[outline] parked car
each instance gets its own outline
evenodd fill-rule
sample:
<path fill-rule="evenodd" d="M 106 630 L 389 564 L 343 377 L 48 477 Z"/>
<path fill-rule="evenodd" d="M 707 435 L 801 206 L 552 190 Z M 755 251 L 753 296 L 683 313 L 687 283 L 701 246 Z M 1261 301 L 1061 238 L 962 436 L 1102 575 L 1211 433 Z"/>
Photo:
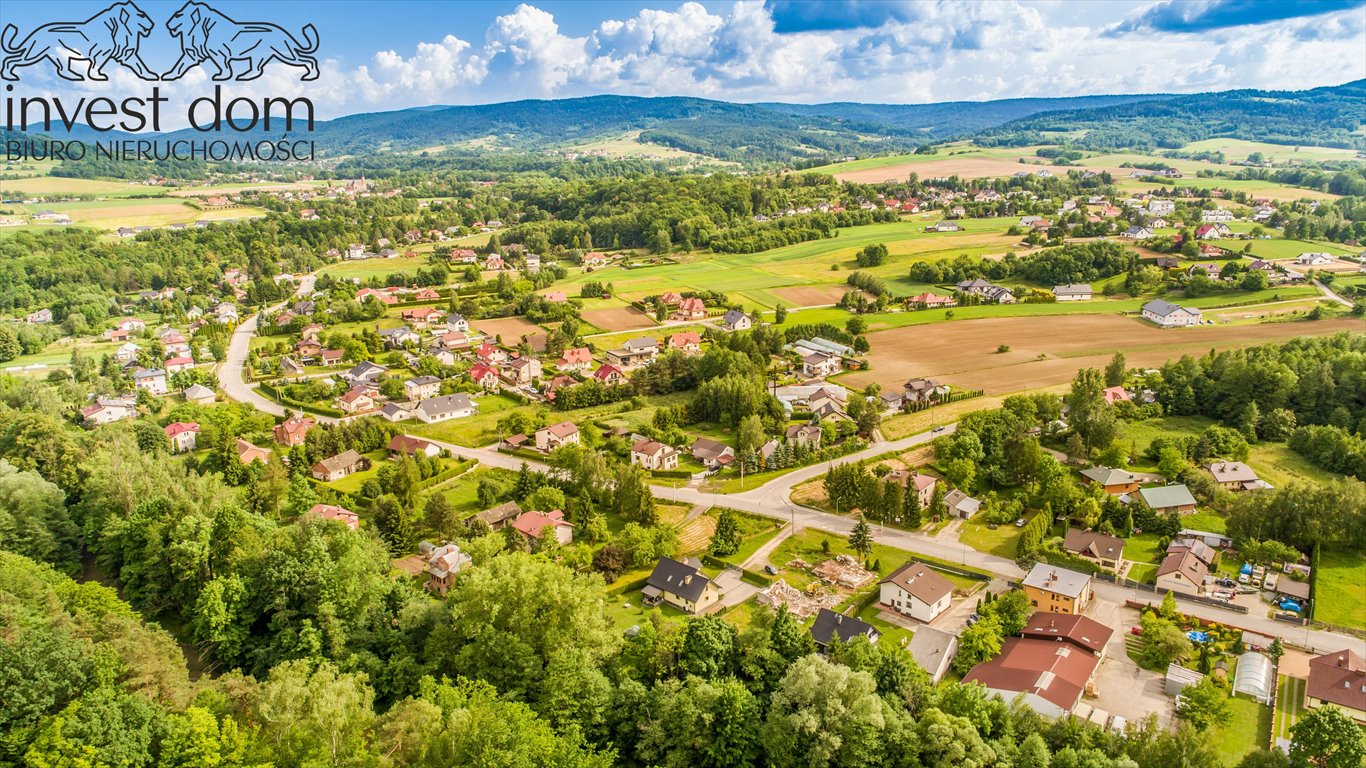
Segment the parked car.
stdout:
<path fill-rule="evenodd" d="M 1026 523 L 1025 518 L 1020 518 L 1015 521 L 1015 526 L 1018 528 L 1023 527 Z"/>
<path fill-rule="evenodd" d="M 1215 580 L 1216 585 L 1223 587 L 1235 587 L 1236 583 L 1234 580 L 1226 577 L 1222 577 Z"/>
<path fill-rule="evenodd" d="M 947 427 L 940 425 L 942 426 L 936 426 L 932 427 L 932 433 L 938 433 L 944 431 Z"/>
<path fill-rule="evenodd" d="M 769 565 L 765 565 L 763 569 L 766 574 L 771 575 L 777 575 L 778 571 L 775 567 L 770 564 Z"/>
<path fill-rule="evenodd" d="M 1136 635 L 1142 635 L 1142 627 L 1138 625 L 1131 626 L 1131 634 Z"/>

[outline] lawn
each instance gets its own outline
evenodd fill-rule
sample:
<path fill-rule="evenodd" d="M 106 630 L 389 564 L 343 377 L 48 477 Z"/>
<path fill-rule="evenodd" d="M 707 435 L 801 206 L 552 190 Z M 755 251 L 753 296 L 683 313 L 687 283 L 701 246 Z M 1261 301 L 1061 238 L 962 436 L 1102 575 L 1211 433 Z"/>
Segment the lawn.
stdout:
<path fill-rule="evenodd" d="M 652 607 L 643 605 L 642 588 L 629 591 L 620 595 L 609 597 L 606 606 L 607 615 L 617 630 L 624 631 L 632 626 L 644 626 L 648 621 L 651 613 L 658 610 L 665 619 L 675 620 L 687 618 L 687 614 L 664 603 Z"/>
<path fill-rule="evenodd" d="M 1366 554 L 1357 552 L 1331 551 L 1321 551 L 1315 578 L 1314 605 L 1314 619 L 1322 622 L 1366 630 Z"/>
<path fill-rule="evenodd" d="M 373 259 L 353 261 L 344 261 L 328 265 L 317 271 L 319 275 L 327 274 L 339 279 L 355 278 L 363 281 L 372 278 L 382 278 L 392 274 L 410 274 L 427 265 L 427 260 L 419 258 L 398 258 L 394 259 Z"/>
<path fill-rule="evenodd" d="M 358 495 L 361 488 L 366 481 L 377 476 L 380 468 L 384 465 L 387 455 L 387 450 L 380 450 L 364 454 L 371 462 L 371 468 L 366 470 L 354 473 L 334 482 L 323 483 L 328 487 L 349 495 Z"/>
<path fill-rule="evenodd" d="M 1304 712 L 1304 695 L 1308 680 L 1283 675 L 1278 677 L 1278 692 L 1275 709 L 1272 734 L 1275 739 L 1291 739 L 1290 728 L 1297 722 Z"/>
<path fill-rule="evenodd" d="M 435 490 L 443 495 L 463 517 L 471 516 L 485 508 L 478 502 L 477 493 L 479 481 L 485 478 L 500 479 L 509 489 L 516 478 L 516 473 L 509 470 L 482 466 L 453 480 L 448 484 L 444 484 Z"/>
<path fill-rule="evenodd" d="M 1248 752 L 1267 746 L 1272 725 L 1272 708 L 1249 698 L 1235 696 L 1230 699 L 1230 716 L 1225 724 L 1210 731 L 1212 743 L 1222 756 L 1225 764 L 1231 766 L 1237 765 Z"/>
<path fill-rule="evenodd" d="M 1332 474 L 1316 467 L 1281 443 L 1261 442 L 1252 445 L 1247 463 L 1265 480 L 1279 487 L 1294 481 L 1324 482 L 1332 478 Z M 1158 437 L 1175 435 L 1197 436 L 1216 421 L 1202 417 L 1188 416 L 1170 416 L 1141 421 L 1125 422 L 1121 443 L 1133 443 L 1141 458 L 1134 468 L 1146 471 L 1156 471 L 1155 463 L 1143 455 L 1151 442 Z M 1223 532 L 1223 521 L 1214 522 L 1207 519 L 1203 522 L 1221 527 L 1205 529 L 1214 532 Z M 1186 519 L 1188 527 L 1200 528 L 1191 522 L 1189 515 Z"/>
<path fill-rule="evenodd" d="M 1020 536 L 1021 529 L 1012 524 L 996 525 L 993 530 L 986 522 L 976 519 L 972 519 L 965 522 L 959 533 L 959 541 L 978 551 L 1010 559 L 1017 555 L 1017 543 Z"/>
<path fill-rule="evenodd" d="M 742 543 L 739 549 L 732 554 L 717 559 L 740 566 L 760 548 L 773 539 L 786 524 L 775 519 L 744 512 L 734 511 L 742 538 Z M 717 518 L 725 508 L 714 507 L 706 512 L 707 516 Z"/>
<path fill-rule="evenodd" d="M 508 396 L 500 394 L 488 394 L 477 397 L 478 413 L 472 416 L 433 424 L 413 423 L 406 429 L 414 434 L 468 447 L 481 447 L 494 442 L 500 438 L 496 423 L 510 411 L 517 410 L 533 418 L 538 408 L 545 407 L 519 403 Z M 578 424 L 621 408 L 619 404 L 615 404 L 564 412 L 551 412 L 548 416 L 551 423 L 568 420 Z"/>
<path fill-rule="evenodd" d="M 787 568 L 786 564 L 794 559 L 801 559 L 809 564 L 814 565 L 841 554 L 855 555 L 845 537 L 816 529 L 805 529 L 783 541 L 769 558 L 789 584 L 803 590 L 814 578 L 804 571 Z M 933 566 L 935 561 L 891 546 L 874 543 L 869 558 L 873 563 L 879 576 L 884 577 L 910 560 L 916 560 Z M 970 590 L 984 583 L 964 576 L 940 571 L 946 578 L 964 591 Z M 822 546 L 823 542 L 829 542 L 829 554 Z"/>
<path fill-rule="evenodd" d="M 904 647 L 910 640 L 914 633 L 911 629 L 887 621 L 879 617 L 880 612 L 876 602 L 866 607 L 858 613 L 857 617 L 874 626 L 880 633 L 879 644 L 889 644 L 884 647 Z"/>

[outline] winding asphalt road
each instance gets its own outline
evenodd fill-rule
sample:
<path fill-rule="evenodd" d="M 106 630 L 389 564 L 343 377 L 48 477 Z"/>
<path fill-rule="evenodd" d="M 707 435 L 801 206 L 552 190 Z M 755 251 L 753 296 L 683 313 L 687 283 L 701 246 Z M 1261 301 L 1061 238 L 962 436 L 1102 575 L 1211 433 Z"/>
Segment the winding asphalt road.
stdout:
<path fill-rule="evenodd" d="M 830 513 L 793 503 L 790 495 L 796 486 L 826 473 L 829 463 L 802 467 L 747 491 L 724 495 L 688 487 L 651 486 L 656 498 L 675 502 L 707 506 L 723 506 L 792 523 L 794 531 L 810 527 L 842 535 L 850 532 L 856 521 L 849 517 Z M 1187 614 L 1281 638 L 1298 646 L 1322 653 L 1351 648 L 1366 654 L 1366 642 L 1356 637 L 1277 622 L 1265 616 L 1238 613 L 1215 606 L 1178 600 L 1178 607 Z M 1026 574 L 1013 560 L 978 551 L 962 543 L 937 540 L 923 534 L 877 526 L 873 538 L 883 545 L 986 571 L 1016 582 Z M 275 415 L 285 415 L 286 409 L 258 394 L 243 378 L 244 366 L 260 315 L 255 315 L 240 323 L 231 337 L 227 357 L 218 370 L 219 386 L 233 399 Z M 424 437 L 459 457 L 477 460 L 488 466 L 518 471 L 523 464 L 540 472 L 554 471 L 548 465 L 501 453 L 491 447 L 470 448 Z M 955 430 L 957 424 L 949 424 L 935 430 L 896 440 L 877 442 L 862 451 L 841 458 L 839 462 L 856 461 L 920 446 Z M 1095 580 L 1093 589 L 1098 598 L 1121 604 L 1131 600 L 1143 603 L 1157 602 L 1160 598 L 1149 592 Z M 312 292 L 313 276 L 307 276 L 298 288 L 298 296 Z M 1319 285 L 1327 295 L 1347 305 L 1351 303 Z M 334 423 L 339 419 L 315 416 L 319 422 Z"/>

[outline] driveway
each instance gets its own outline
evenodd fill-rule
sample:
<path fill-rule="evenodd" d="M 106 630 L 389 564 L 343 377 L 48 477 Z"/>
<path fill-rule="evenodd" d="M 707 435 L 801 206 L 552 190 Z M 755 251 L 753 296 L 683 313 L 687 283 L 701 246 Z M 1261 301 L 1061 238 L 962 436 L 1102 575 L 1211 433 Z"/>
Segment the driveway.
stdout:
<path fill-rule="evenodd" d="M 1090 617 L 1115 630 L 1106 650 L 1105 657 L 1095 675 L 1095 689 L 1099 694 L 1096 698 L 1084 697 L 1083 701 L 1114 715 L 1120 715 L 1131 723 L 1141 720 L 1149 714 L 1156 714 L 1160 724 L 1165 725 L 1171 721 L 1175 701 L 1166 695 L 1164 677 L 1141 668 L 1128 658 L 1125 643 L 1130 627 L 1138 623 L 1138 612 L 1107 601 L 1095 600 L 1087 612 Z"/>
<path fill-rule="evenodd" d="M 759 591 L 758 587 L 742 581 L 740 572 L 727 569 L 718 575 L 714 582 L 721 593 L 721 598 L 712 612 L 719 612 L 744 602 L 752 597 Z"/>

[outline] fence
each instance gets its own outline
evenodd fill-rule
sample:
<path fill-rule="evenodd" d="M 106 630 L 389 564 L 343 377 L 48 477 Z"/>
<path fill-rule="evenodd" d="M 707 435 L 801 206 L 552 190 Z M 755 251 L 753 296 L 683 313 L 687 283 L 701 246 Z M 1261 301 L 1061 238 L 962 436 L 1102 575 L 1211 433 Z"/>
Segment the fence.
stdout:
<path fill-rule="evenodd" d="M 984 394 L 984 390 L 951 390 L 947 396 L 932 401 L 926 400 L 906 403 L 903 408 L 904 413 L 915 413 L 924 411 L 937 406 L 968 399 L 979 397 Z"/>
<path fill-rule="evenodd" d="M 1094 578 L 1113 583 L 1125 587 L 1151 592 L 1156 595 L 1162 595 L 1169 591 L 1171 591 L 1175 598 L 1220 608 L 1242 614 L 1248 614 L 1249 610 L 1246 607 L 1213 599 L 1176 591 L 1159 589 L 1156 585 L 1135 581 L 1125 578 L 1121 578 L 1109 573 L 1095 573 Z"/>
<path fill-rule="evenodd" d="M 286 397 L 272 384 L 262 382 L 257 385 L 258 390 L 268 398 L 286 406 L 294 408 L 316 415 L 334 418 L 343 418 L 347 415 L 339 410 L 305 403 Z"/>

